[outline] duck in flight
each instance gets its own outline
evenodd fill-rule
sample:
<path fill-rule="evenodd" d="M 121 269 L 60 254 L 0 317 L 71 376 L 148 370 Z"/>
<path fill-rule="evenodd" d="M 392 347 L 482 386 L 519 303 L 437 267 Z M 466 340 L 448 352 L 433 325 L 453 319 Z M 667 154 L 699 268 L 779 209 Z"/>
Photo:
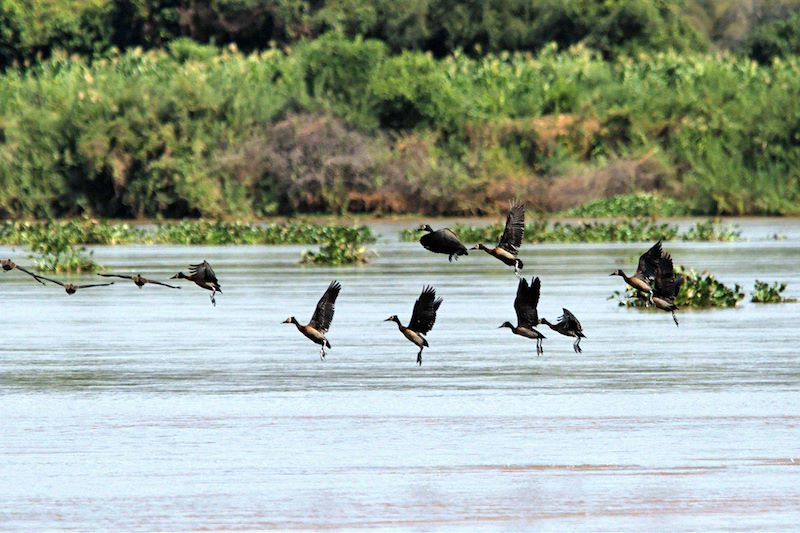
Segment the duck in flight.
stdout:
<path fill-rule="evenodd" d="M 430 225 L 426 224 L 419 228 L 419 230 L 428 232 L 420 237 L 419 241 L 425 249 L 434 253 L 447 254 L 450 262 L 462 255 L 468 255 L 468 250 L 453 231 L 448 228 L 444 228 L 434 231 Z"/>
<path fill-rule="evenodd" d="M 216 306 L 215 295 L 217 292 L 222 293 L 220 285 L 214 272 L 210 264 L 205 259 L 202 263 L 189 266 L 189 276 L 181 272 L 169 279 L 186 279 L 191 281 L 202 288 L 211 291 L 211 301 L 212 305 Z"/>
<path fill-rule="evenodd" d="M 27 274 L 34 278 L 35 280 L 44 285 L 45 283 L 40 276 L 30 271 L 25 268 L 18 265 L 10 259 L 0 259 L 0 265 L 4 271 L 8 272 L 14 269 L 18 270 Z"/>
<path fill-rule="evenodd" d="M 547 319 L 542 318 L 539 323 L 546 325 L 552 330 L 562 335 L 577 338 L 573 344 L 573 348 L 576 353 L 582 353 L 580 346 L 581 339 L 586 337 L 583 333 L 582 327 L 575 315 L 565 308 L 562 308 L 562 315 L 555 324 L 550 323 Z"/>
<path fill-rule="evenodd" d="M 648 302 L 653 294 L 653 286 L 656 274 L 656 269 L 663 252 L 661 244 L 661 239 L 648 250 L 640 256 L 636 271 L 632 276 L 628 277 L 622 270 L 618 269 L 611 273 L 610 276 L 621 276 L 627 284 L 636 290 L 639 297 L 644 299 L 644 294 L 648 295 Z"/>
<path fill-rule="evenodd" d="M 300 332 L 314 343 L 321 345 L 320 358 L 324 360 L 326 353 L 325 348 L 331 348 L 331 345 L 327 339 L 326 334 L 330 327 L 335 311 L 335 302 L 341 290 L 341 286 L 339 282 L 334 279 L 330 284 L 318 302 L 313 315 L 308 324 L 302 325 L 298 322 L 294 316 L 291 316 L 282 323 L 290 323 L 295 325 Z"/>
<path fill-rule="evenodd" d="M 42 276 L 37 276 L 40 278 L 58 285 L 64 288 L 65 292 L 69 295 L 75 294 L 79 289 L 84 289 L 88 288 L 97 287 L 109 286 L 114 284 L 114 282 L 97 284 L 86 284 L 78 285 L 71 283 L 66 283 L 53 279 Z"/>
<path fill-rule="evenodd" d="M 537 307 L 540 295 L 540 279 L 537 277 L 532 278 L 530 285 L 524 277 L 519 278 L 517 294 L 515 298 L 514 305 L 517 318 L 517 323 L 516 327 L 506 320 L 499 328 L 510 328 L 512 332 L 517 335 L 536 340 L 536 347 L 537 355 L 543 355 L 543 349 L 542 342 L 546 337 L 534 328 L 539 322 Z"/>
<path fill-rule="evenodd" d="M 670 254 L 664 254 L 659 260 L 657 265 L 652 295 L 650 301 L 655 307 L 661 310 L 671 312 L 673 320 L 677 327 L 679 324 L 675 312 L 679 307 L 674 303 L 683 282 L 683 276 L 674 272 L 673 262 Z"/>
<path fill-rule="evenodd" d="M 151 284 L 163 286 L 174 289 L 180 289 L 181 287 L 170 285 L 162 282 L 151 280 L 142 276 L 139 274 L 130 275 L 112 274 L 107 274 L 99 273 L 97 276 L 118 278 L 132 280 L 135 285 L 141 289 L 145 284 Z"/>
<path fill-rule="evenodd" d="M 501 261 L 506 265 L 513 266 L 515 270 L 515 274 L 519 277 L 524 264 L 518 257 L 519 249 L 522 243 L 524 232 L 524 222 L 525 208 L 524 204 L 515 201 L 512 205 L 506 220 L 504 231 L 496 246 L 492 247 L 488 247 L 480 243 L 471 248 L 471 250 L 480 249 Z"/>
<path fill-rule="evenodd" d="M 422 352 L 424 348 L 429 346 L 425 336 L 432 328 L 435 322 L 437 311 L 443 301 L 441 298 L 436 299 L 436 293 L 434 288 L 426 285 L 423 289 L 414 306 L 411 318 L 407 326 L 403 326 L 397 315 L 392 315 L 384 321 L 392 321 L 396 323 L 400 331 L 405 337 L 419 348 L 416 362 L 420 367 L 422 363 Z"/>

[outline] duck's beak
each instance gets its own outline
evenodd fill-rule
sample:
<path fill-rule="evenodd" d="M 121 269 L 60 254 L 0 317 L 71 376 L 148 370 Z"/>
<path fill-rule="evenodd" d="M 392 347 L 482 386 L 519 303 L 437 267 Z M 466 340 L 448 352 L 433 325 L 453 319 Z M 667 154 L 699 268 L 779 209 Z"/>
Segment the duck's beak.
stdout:
<path fill-rule="evenodd" d="M 384 320 L 385 321 L 392 321 L 392 318 L 391 317 Z"/>
<path fill-rule="evenodd" d="M 291 318 L 287 318 L 286 320 L 282 321 L 282 323 L 291 323 Z"/>

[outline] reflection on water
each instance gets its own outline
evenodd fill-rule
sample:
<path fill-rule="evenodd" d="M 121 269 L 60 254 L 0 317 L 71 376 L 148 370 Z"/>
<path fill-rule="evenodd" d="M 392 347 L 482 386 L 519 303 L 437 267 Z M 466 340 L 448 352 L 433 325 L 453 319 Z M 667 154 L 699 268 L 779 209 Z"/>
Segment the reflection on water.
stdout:
<path fill-rule="evenodd" d="M 581 319 L 587 335 L 582 356 L 572 352 L 571 339 L 546 331 L 545 356 L 536 358 L 534 344 L 496 327 L 513 318 L 514 273 L 483 253 L 448 264 L 446 257 L 427 254 L 417 244 L 396 242 L 397 225 L 383 224 L 376 262 L 355 268 L 308 268 L 296 264 L 302 246 L 254 247 L 120 247 L 95 249 L 98 261 L 117 270 L 134 270 L 161 280 L 201 258 L 212 262 L 225 291 L 212 309 L 206 292 L 186 284 L 181 291 L 124 284 L 68 296 L 59 289 L 38 287 L 23 275 L 0 273 L 3 337 L 0 353 L 0 530 L 82 529 L 331 528 L 514 529 L 527 526 L 548 529 L 794 529 L 800 520 L 797 437 L 800 433 L 800 364 L 797 357 L 799 305 L 743 305 L 738 309 L 680 313 L 681 326 L 676 329 L 668 313 L 629 311 L 606 299 L 621 283 L 607 274 L 621 266 L 631 268 L 644 245 L 524 245 L 525 273 L 543 277 L 540 313 L 552 320 L 566 306 Z M 726 244 L 668 243 L 677 263 L 713 270 L 721 280 L 751 288 L 754 278 L 789 282 L 789 296 L 800 297 L 800 222 L 788 220 L 741 221 L 747 241 Z M 422 285 L 432 283 L 444 299 L 421 369 L 414 365 L 416 350 L 383 318 L 396 313 L 405 322 Z M 307 321 L 320 294 L 334 277 L 344 285 L 329 337 L 333 346 L 325 363 L 319 360 L 317 347 L 281 321 L 291 314 Z M 22 257 L 20 250 L 0 249 L 0 256 Z M 789 237 L 778 242 L 764 239 L 777 231 Z"/>

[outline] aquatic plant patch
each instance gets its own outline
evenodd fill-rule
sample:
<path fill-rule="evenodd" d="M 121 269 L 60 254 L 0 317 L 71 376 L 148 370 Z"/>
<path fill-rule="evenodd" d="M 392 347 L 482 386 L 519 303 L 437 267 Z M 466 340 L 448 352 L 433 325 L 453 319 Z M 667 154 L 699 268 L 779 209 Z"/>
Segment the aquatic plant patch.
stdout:
<path fill-rule="evenodd" d="M 738 283 L 731 287 L 721 282 L 712 274 L 706 271 L 700 272 L 693 269 L 687 269 L 683 266 L 675 267 L 675 273 L 684 275 L 684 280 L 675 302 L 679 308 L 727 308 L 734 307 L 745 298 L 745 293 Z M 635 308 L 641 308 L 652 307 L 644 300 L 638 297 L 636 290 L 627 286 L 624 291 L 616 291 L 608 298 L 618 300 L 620 306 Z"/>
<path fill-rule="evenodd" d="M 751 294 L 751 302 L 756 303 L 789 303 L 798 301 L 794 298 L 786 298 L 782 295 L 787 287 L 787 283 L 777 282 L 773 282 L 772 284 L 758 280 L 755 280 L 753 292 Z"/>

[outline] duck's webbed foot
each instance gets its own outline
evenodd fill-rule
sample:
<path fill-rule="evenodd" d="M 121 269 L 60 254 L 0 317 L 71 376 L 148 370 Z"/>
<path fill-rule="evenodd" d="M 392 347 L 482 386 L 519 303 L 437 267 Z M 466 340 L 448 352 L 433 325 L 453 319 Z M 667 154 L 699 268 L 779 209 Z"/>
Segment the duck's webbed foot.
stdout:
<path fill-rule="evenodd" d="M 422 353 L 423 349 L 421 348 L 417 355 L 417 357 L 416 362 L 418 366 L 421 366 L 422 364 Z"/>
<path fill-rule="evenodd" d="M 542 339 L 537 339 L 536 344 L 536 346 L 537 356 L 541 356 L 543 354 L 543 350 Z"/>
<path fill-rule="evenodd" d="M 324 346 L 325 345 L 323 345 L 320 351 L 320 359 L 324 361 L 325 360 L 326 352 Z"/>
<path fill-rule="evenodd" d="M 448 258 L 449 262 L 452 262 L 454 259 L 454 255 L 456 254 L 450 254 Z"/>
<path fill-rule="evenodd" d="M 575 342 L 573 346 L 576 353 L 582 353 L 582 349 L 580 347 L 580 338 L 578 338 Z"/>
<path fill-rule="evenodd" d="M 679 323 L 674 311 L 672 311 L 672 317 L 674 322 L 676 326 L 679 326 Z"/>
<path fill-rule="evenodd" d="M 215 295 L 216 291 L 212 291 L 212 293 L 210 297 L 210 301 L 215 308 L 216 304 Z"/>

